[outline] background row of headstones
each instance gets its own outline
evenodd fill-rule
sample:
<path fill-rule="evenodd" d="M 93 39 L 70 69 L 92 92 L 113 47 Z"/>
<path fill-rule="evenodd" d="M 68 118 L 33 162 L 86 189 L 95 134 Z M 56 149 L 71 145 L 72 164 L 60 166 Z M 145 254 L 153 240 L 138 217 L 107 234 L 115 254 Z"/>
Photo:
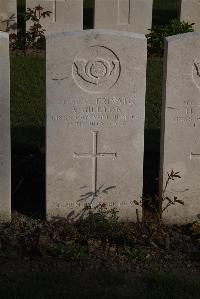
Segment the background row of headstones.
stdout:
<path fill-rule="evenodd" d="M 142 218 L 142 208 L 134 203 L 141 200 L 142 192 L 143 170 L 144 135 L 147 46 L 145 36 L 133 33 L 97 30 L 84 31 L 55 34 L 47 38 L 46 53 L 46 77 L 46 211 L 48 219 L 54 216 L 66 217 L 83 213 L 87 205 L 106 204 L 108 209 L 115 208 L 119 211 L 120 220 L 136 220 Z M 200 212 L 199 198 L 200 188 L 199 171 L 200 153 L 199 125 L 200 113 L 200 57 L 199 53 L 200 41 L 200 33 L 188 33 L 167 38 L 165 49 L 165 70 L 163 92 L 161 155 L 160 186 L 160 191 L 164 190 L 167 179 L 167 175 L 172 169 L 180 173 L 180 178 L 171 182 L 167 188 L 165 196 L 172 200 L 176 199 L 176 203 L 169 205 L 162 216 L 165 221 L 171 223 L 185 223 L 194 221 Z M 5 32 L 0 34 L 0 68 L 1 72 L 0 89 L 0 133 L 1 138 L 0 147 L 0 219 L 5 221 L 11 218 L 10 171 L 10 128 L 9 105 L 9 49 L 8 36 Z M 185 205 L 180 205 L 177 201 L 183 201 Z"/>
<path fill-rule="evenodd" d="M 107 29 L 133 32 L 147 34 L 149 29 L 151 28 L 152 18 L 153 0 L 95 0 L 94 25 L 94 29 Z M 73 30 L 83 30 L 83 0 L 26 0 L 26 7 L 33 8 L 39 4 L 43 7 L 45 11 L 51 11 L 51 16 L 41 20 L 41 24 L 45 27 L 47 33 L 56 32 L 61 32 Z M 17 0 L 0 0 L 0 30 L 5 31 L 9 22 L 9 28 L 11 32 L 17 28 L 16 20 L 17 12 Z M 180 19 L 191 23 L 195 23 L 194 27 L 195 31 L 200 31 L 200 4 L 199 0 L 180 0 Z"/>
<path fill-rule="evenodd" d="M 146 33 L 151 26 L 152 16 L 152 6 L 153 0 L 95 0 L 95 8 L 94 27 L 96 28 L 129 31 L 141 33 Z M 33 8 L 40 4 L 43 7 L 44 11 L 50 11 L 52 12 L 50 16 L 40 20 L 47 33 L 56 32 L 60 32 L 83 29 L 83 0 L 26 0 L 26 8 Z M 0 27 L 0 29 L 4 31 L 6 27 L 6 21 L 13 15 L 17 16 L 17 11 L 16 0 L 1 0 L 0 7 L 0 20 L 4 21 Z"/>

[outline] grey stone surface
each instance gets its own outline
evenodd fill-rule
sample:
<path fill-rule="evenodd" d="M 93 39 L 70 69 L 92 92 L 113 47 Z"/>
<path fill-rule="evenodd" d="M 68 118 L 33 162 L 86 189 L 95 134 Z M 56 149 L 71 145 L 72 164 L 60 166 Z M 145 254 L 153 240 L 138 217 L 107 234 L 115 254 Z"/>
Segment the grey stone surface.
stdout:
<path fill-rule="evenodd" d="M 11 32 L 15 31 L 17 28 L 17 4 L 16 0 L 0 0 L 0 31 L 4 31 Z"/>
<path fill-rule="evenodd" d="M 141 199 L 143 179 L 143 152 L 146 74 L 146 40 L 144 35 L 103 30 L 91 30 L 79 32 L 47 36 L 47 144 L 47 185 L 47 217 L 60 216 L 66 217 L 71 213 L 83 212 L 85 205 L 93 202 L 92 206 L 105 203 L 108 209 L 115 208 L 119 210 L 120 219 L 136 220 L 136 209 L 138 209 L 138 215 L 141 220 L 141 208 L 132 201 Z"/>
<path fill-rule="evenodd" d="M 152 24 L 152 16 L 153 0 L 95 0 L 95 6 L 94 29 L 107 29 L 123 31 L 127 31 L 145 34 L 149 33 L 148 29 L 150 29 Z"/>
<path fill-rule="evenodd" d="M 0 222 L 5 221 L 9 221 L 11 217 L 11 163 L 10 140 L 10 79 L 9 53 L 9 38 L 8 33 L 0 32 L 0 85 L 0 137 L 1 135 L 0 144 Z"/>
<path fill-rule="evenodd" d="M 46 11 L 51 11 L 50 17 L 42 18 L 40 23 L 42 24 L 46 31 L 45 33 L 48 34 L 48 33 L 61 32 L 77 30 L 83 30 L 83 0 L 26 0 L 26 8 L 33 8 L 39 5 Z M 29 21 L 26 28 L 30 27 L 31 23 Z"/>
<path fill-rule="evenodd" d="M 188 33 L 167 38 L 165 48 L 165 75 L 163 92 L 162 127 L 161 155 L 160 192 L 163 190 L 167 179 L 167 172 L 171 172 L 172 169 L 180 173 L 181 178 L 170 182 L 165 195 L 172 199 L 176 197 L 184 202 L 184 206 L 177 203 L 169 207 L 162 217 L 165 221 L 171 223 L 186 223 L 194 221 L 200 213 L 200 140 L 199 136 L 200 124 L 200 54 L 199 50 L 200 46 L 200 34 L 196 33 Z"/>
<path fill-rule="evenodd" d="M 198 0 L 180 0 L 181 2 L 181 11 L 180 16 L 181 20 L 187 21 L 187 22 L 191 23 L 195 23 L 194 28 L 195 31 L 198 32 L 200 31 L 200 1 Z"/>

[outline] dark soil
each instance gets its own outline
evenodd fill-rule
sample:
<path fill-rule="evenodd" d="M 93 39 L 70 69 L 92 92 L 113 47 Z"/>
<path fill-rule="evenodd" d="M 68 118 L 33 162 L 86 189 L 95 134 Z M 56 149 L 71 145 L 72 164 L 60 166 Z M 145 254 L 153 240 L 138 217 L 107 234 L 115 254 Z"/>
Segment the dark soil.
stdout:
<path fill-rule="evenodd" d="M 28 270 L 27 271 L 47 270 L 63 271 L 67 269 L 94 269 L 96 270 L 111 269 L 119 271 L 131 271 L 137 274 L 146 273 L 156 270 L 163 271 L 178 271 L 182 273 L 199 273 L 200 267 L 200 236 L 194 235 L 190 225 L 186 226 L 171 226 L 157 225 L 154 223 L 120 223 L 117 221 L 111 222 L 97 216 L 73 223 L 63 219 L 55 219 L 51 222 L 47 222 L 37 219 L 33 219 L 15 212 L 13 215 L 11 224 L 1 224 L 0 229 L 0 270 L 2 276 L 5 273 Z"/>

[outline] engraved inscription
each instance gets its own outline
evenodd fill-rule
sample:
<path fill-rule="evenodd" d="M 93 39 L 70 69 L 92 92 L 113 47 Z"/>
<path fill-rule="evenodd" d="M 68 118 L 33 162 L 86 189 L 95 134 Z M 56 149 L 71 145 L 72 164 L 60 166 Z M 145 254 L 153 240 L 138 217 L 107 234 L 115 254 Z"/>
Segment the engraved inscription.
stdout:
<path fill-rule="evenodd" d="M 80 154 L 73 152 L 74 158 L 91 158 L 92 160 L 92 191 L 95 196 L 97 192 L 97 162 L 98 158 L 117 158 L 117 153 L 99 153 L 98 150 L 98 132 L 94 131 L 93 133 L 92 131 L 93 137 L 93 144 L 92 153 L 78 153 Z"/>
<path fill-rule="evenodd" d="M 93 126 L 108 127 L 119 126 L 119 127 L 127 125 L 134 120 L 142 120 L 133 114 L 116 114 L 111 117 L 108 115 L 98 115 L 94 114 L 90 115 L 79 115 L 75 116 L 65 114 L 67 115 L 52 115 L 51 118 L 52 121 L 66 121 L 66 125 L 71 127 L 75 126 L 76 127 L 91 127 L 89 126 L 95 127 Z"/>
<path fill-rule="evenodd" d="M 172 121 L 178 123 L 183 123 L 188 124 L 186 125 L 190 127 L 194 127 L 194 128 L 200 124 L 200 105 L 196 104 L 195 102 L 191 101 L 187 100 L 189 101 L 183 101 L 183 105 L 180 109 L 180 107 L 167 107 L 173 114 L 173 112 L 176 113 L 176 114 L 177 115 L 172 117 Z"/>
<path fill-rule="evenodd" d="M 57 207 L 68 208 L 73 208 L 71 209 L 78 208 L 82 208 L 88 206 L 88 204 L 87 203 L 73 202 L 65 202 L 61 203 L 56 203 Z M 131 207 L 135 207 L 135 205 L 134 201 L 126 201 L 118 202 L 120 201 L 117 201 L 113 202 L 107 202 L 106 205 L 107 208 L 116 207 L 126 207 L 130 206 Z M 93 201 L 90 205 L 91 208 L 95 207 L 96 205 L 95 201 L 94 203 Z M 101 203 L 104 205 L 105 205 L 105 203 Z"/>
<path fill-rule="evenodd" d="M 130 0 L 118 0 L 118 25 L 126 25 L 130 24 L 130 8 L 131 10 L 130 5 L 131 5 Z"/>
<path fill-rule="evenodd" d="M 52 12 L 51 10 L 53 18 L 53 23 L 56 23 L 57 19 L 57 2 L 66 2 L 66 0 L 44 0 L 42 1 L 48 2 L 52 2 Z"/>
<path fill-rule="evenodd" d="M 121 70 L 120 61 L 116 54 L 111 50 L 105 47 L 101 46 L 91 46 L 77 56 L 74 61 L 72 68 L 72 75 L 75 82 L 77 86 L 86 92 L 91 93 L 100 93 L 109 89 L 115 85 L 119 78 Z"/>
<path fill-rule="evenodd" d="M 71 98 L 65 98 L 62 103 L 68 106 L 66 113 L 59 114 L 55 114 L 51 115 L 51 120 L 54 121 L 65 122 L 65 125 L 72 127 L 95 127 L 95 131 L 99 129 L 96 127 L 120 127 L 132 124 L 133 125 L 134 121 L 140 121 L 144 118 L 138 114 L 136 100 L 134 97 L 114 97 L 99 97 L 95 99 L 81 98 L 69 99 Z M 65 111 L 65 109 L 62 110 Z"/>

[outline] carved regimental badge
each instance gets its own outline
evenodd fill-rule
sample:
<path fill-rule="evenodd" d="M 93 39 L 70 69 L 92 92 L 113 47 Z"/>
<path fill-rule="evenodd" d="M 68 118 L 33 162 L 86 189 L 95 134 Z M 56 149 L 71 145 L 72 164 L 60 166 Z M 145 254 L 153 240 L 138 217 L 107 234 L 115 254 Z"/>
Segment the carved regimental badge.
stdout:
<path fill-rule="evenodd" d="M 116 84 L 119 78 L 121 70 L 119 58 L 117 56 L 113 51 L 105 47 L 101 46 L 92 46 L 82 51 L 75 59 L 72 68 L 72 74 L 75 82 L 80 88 L 86 92 L 91 93 L 100 93 L 105 91 L 109 89 Z"/>

